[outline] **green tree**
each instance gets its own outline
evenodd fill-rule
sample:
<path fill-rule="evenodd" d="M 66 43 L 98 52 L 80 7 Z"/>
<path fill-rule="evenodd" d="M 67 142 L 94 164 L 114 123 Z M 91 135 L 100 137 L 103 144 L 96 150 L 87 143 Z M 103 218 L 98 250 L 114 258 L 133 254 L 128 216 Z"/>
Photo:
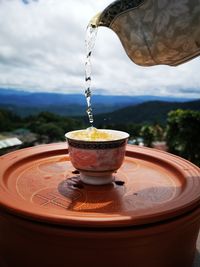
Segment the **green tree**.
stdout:
<path fill-rule="evenodd" d="M 154 142 L 154 127 L 151 125 L 145 125 L 143 126 L 142 127 L 140 132 L 140 136 L 144 139 L 144 142 L 145 146 L 151 147 L 152 145 L 153 140 Z"/>
<path fill-rule="evenodd" d="M 176 154 L 189 160 L 195 164 L 200 165 L 200 112 L 198 111 L 186 110 L 182 110 L 178 110 L 172 111 L 168 113 L 167 128 L 166 140 L 170 152 Z"/>
<path fill-rule="evenodd" d="M 15 115 L 14 112 L 11 111 L 6 109 L 1 108 L 0 111 L 0 131 L 10 131 L 17 128 L 21 126 L 22 120 L 19 116 Z"/>
<path fill-rule="evenodd" d="M 79 120 L 62 116 L 48 112 L 43 112 L 39 114 L 34 116 L 30 116 L 26 118 L 27 122 L 26 127 L 28 128 L 35 133 L 39 135 L 45 135 L 49 137 L 51 141 L 52 140 L 54 135 L 56 139 L 54 140 L 58 139 L 63 140 L 64 136 L 64 133 L 74 130 L 82 128 L 84 128 L 82 122 Z M 48 128 L 52 130 L 52 132 L 48 131 Z M 54 132 L 54 134 L 51 133 Z"/>
<path fill-rule="evenodd" d="M 42 139 L 43 136 L 47 136 L 49 140 L 49 142 L 60 141 L 64 140 L 64 131 L 59 127 L 56 124 L 49 122 L 50 123 L 46 123 L 39 126 L 37 130 L 37 134 L 39 134 Z"/>
<path fill-rule="evenodd" d="M 153 127 L 154 136 L 154 140 L 157 141 L 164 141 L 165 137 L 165 132 L 164 128 L 160 125 L 159 124 L 155 124 Z"/>

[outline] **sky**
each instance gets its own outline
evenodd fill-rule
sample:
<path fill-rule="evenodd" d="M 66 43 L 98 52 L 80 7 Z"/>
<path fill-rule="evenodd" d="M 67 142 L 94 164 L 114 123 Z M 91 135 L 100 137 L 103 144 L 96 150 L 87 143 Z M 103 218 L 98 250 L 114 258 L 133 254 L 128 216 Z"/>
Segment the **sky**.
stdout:
<path fill-rule="evenodd" d="M 85 85 L 84 79 L 85 45 L 85 40 L 86 28 L 88 23 L 94 15 L 103 10 L 112 1 L 108 0 L 0 0 L 0 88 L 10 88 L 34 91 L 48 91 L 66 93 L 75 93 L 80 94 L 84 93 Z M 200 77 L 199 73 L 200 65 L 200 57 L 190 61 L 177 67 L 162 66 L 144 67 L 138 66 L 129 59 L 124 50 L 117 36 L 111 29 L 104 27 L 99 27 L 95 46 L 92 59 L 92 90 L 94 94 L 125 95 L 148 95 L 171 96 L 196 98 L 200 98 Z"/>

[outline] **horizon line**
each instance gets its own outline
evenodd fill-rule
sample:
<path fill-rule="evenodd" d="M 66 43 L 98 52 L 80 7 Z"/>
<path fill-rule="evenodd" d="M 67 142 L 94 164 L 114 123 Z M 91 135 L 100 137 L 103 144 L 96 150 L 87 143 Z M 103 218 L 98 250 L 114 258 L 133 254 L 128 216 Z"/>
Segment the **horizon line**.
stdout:
<path fill-rule="evenodd" d="M 95 88 L 91 96 L 108 96 L 112 97 L 112 96 L 137 97 L 161 97 L 176 98 L 195 99 L 200 99 L 200 96 L 196 95 L 197 96 L 181 96 L 173 95 L 175 96 L 170 95 L 166 95 L 150 94 L 113 94 L 107 93 L 109 94 L 101 93 L 95 93 Z M 60 91 L 53 91 L 49 90 L 47 91 L 40 89 L 35 90 L 33 89 L 16 88 L 10 87 L 1 87 L 0 85 L 0 90 L 10 90 L 27 93 L 33 93 L 37 94 L 38 93 L 55 94 L 72 95 L 83 95 L 84 98 L 84 91 L 83 94 L 79 93 L 81 92 L 76 93 Z"/>

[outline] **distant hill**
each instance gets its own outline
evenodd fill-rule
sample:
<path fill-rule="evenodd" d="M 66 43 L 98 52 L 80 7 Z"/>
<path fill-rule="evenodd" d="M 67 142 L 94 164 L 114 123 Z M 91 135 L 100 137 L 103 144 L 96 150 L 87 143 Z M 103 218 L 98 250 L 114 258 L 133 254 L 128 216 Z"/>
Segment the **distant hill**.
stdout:
<path fill-rule="evenodd" d="M 60 115 L 73 116 L 80 116 L 85 114 L 86 106 L 86 102 L 84 94 L 71 94 L 51 93 L 39 92 L 41 93 L 29 92 L 24 90 L 2 89 L 0 87 L 0 106 L 11 110 L 18 114 L 23 116 L 27 116 L 32 114 L 36 114 L 42 111 L 49 111 Z M 183 102 L 191 100 L 187 98 L 163 97 L 147 95 L 148 96 L 136 96 L 96 95 L 92 95 L 92 102 L 94 114 L 107 113 L 112 112 L 117 110 L 128 106 L 132 106 L 149 101 L 154 101 Z"/>
<path fill-rule="evenodd" d="M 96 125 L 103 124 L 109 124 L 116 123 L 120 124 L 133 123 L 155 123 L 153 122 L 165 123 L 167 118 L 167 115 L 169 111 L 178 109 L 182 109 L 186 110 L 187 109 L 200 111 L 200 100 L 196 100 L 194 101 L 190 101 L 182 103 L 176 102 L 171 102 L 155 101 L 151 101 L 136 105 L 127 107 L 110 113 L 104 114 L 102 114 L 95 116 L 95 123 Z"/>

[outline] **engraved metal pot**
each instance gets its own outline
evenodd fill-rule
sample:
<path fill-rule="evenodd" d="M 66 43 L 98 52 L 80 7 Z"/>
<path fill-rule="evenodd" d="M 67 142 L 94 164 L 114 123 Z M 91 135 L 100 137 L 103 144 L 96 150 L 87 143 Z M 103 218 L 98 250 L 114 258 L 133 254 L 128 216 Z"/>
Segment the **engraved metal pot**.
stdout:
<path fill-rule="evenodd" d="M 173 1 L 159 0 L 117 0 L 108 6 L 102 13 L 98 14 L 92 19 L 91 24 L 98 26 L 105 26 L 113 30 L 118 36 L 127 54 L 137 65 L 148 66 L 163 64 L 174 66 L 178 65 L 198 56 L 200 53 L 200 0 L 177 0 Z"/>

